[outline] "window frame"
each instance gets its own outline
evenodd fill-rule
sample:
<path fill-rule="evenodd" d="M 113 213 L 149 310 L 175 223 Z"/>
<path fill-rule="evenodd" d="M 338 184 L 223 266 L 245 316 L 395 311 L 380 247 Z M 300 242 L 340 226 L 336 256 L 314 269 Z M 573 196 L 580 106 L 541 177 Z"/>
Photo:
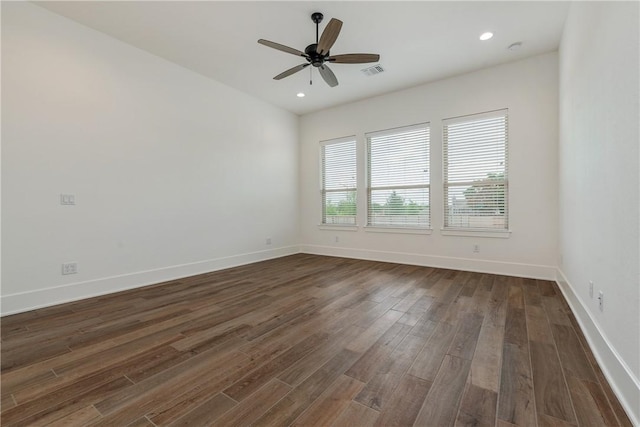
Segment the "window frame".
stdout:
<path fill-rule="evenodd" d="M 420 123 L 377 131 L 365 133 L 366 191 L 366 221 L 365 230 L 373 232 L 390 232 L 414 234 L 431 234 L 432 226 L 431 205 L 432 207 L 431 190 L 431 122 Z M 396 183 L 389 185 L 372 187 L 372 150 L 371 148 L 372 138 L 397 135 L 415 130 L 422 130 L 426 130 L 426 160 L 427 180 L 427 184 L 408 184 Z M 381 190 L 405 190 L 426 189 L 428 203 L 427 222 L 424 226 L 408 224 L 393 224 L 389 225 L 372 223 L 372 191 Z"/>
<path fill-rule="evenodd" d="M 357 139 L 356 135 L 320 141 L 320 154 L 319 158 L 320 162 L 320 186 L 321 208 L 321 220 L 319 226 L 322 228 L 332 228 L 357 230 L 358 224 L 358 210 L 357 206 L 358 194 L 358 168 L 357 166 L 358 160 Z M 354 187 L 348 187 L 337 189 L 326 189 L 326 163 L 325 150 L 327 146 L 340 144 L 351 143 L 353 144 L 354 171 L 355 175 L 354 183 Z M 355 193 L 355 204 L 353 218 L 353 223 L 335 223 L 327 222 L 326 207 L 326 197 L 327 193 L 347 192 L 352 191 Z"/>
<path fill-rule="evenodd" d="M 509 108 L 501 109 L 449 118 L 442 120 L 442 144 L 443 186 L 443 222 L 442 235 L 493 237 L 501 237 L 506 238 L 510 236 L 509 204 Z M 480 180 L 464 181 L 452 181 L 448 180 L 449 166 L 449 145 L 448 126 L 496 118 L 504 118 L 504 171 L 502 180 L 493 180 L 489 178 L 483 181 L 486 185 L 497 184 L 503 185 L 504 191 L 504 215 L 504 227 L 467 227 L 458 225 L 452 226 L 448 225 L 449 215 L 449 187 L 473 186 Z"/>

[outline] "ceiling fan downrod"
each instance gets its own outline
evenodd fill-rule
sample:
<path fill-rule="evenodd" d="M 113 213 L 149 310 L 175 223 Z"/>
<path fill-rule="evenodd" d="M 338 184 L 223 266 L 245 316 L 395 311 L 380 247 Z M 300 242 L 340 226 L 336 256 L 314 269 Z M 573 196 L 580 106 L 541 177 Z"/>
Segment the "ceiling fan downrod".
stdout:
<path fill-rule="evenodd" d="M 323 18 L 323 14 L 319 12 L 314 12 L 311 16 L 312 21 L 316 24 L 316 44 L 318 43 L 319 39 L 319 23 L 322 22 Z"/>

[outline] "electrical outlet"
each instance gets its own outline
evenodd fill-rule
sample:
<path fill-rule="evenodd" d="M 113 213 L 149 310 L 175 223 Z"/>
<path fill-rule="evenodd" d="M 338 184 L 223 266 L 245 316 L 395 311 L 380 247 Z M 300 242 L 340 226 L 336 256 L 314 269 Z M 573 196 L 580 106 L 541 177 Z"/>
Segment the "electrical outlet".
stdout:
<path fill-rule="evenodd" d="M 339 236 L 335 236 L 335 243 L 339 243 Z"/>
<path fill-rule="evenodd" d="M 593 298 L 594 286 L 593 281 L 589 281 L 589 295 L 592 299 Z"/>
<path fill-rule="evenodd" d="M 604 309 L 603 303 L 604 305 L 604 300 L 603 291 L 599 291 L 599 295 L 598 297 L 599 303 L 599 307 L 600 311 L 603 311 Z"/>
<path fill-rule="evenodd" d="M 478 244 L 474 244 L 476 245 L 473 245 L 473 251 L 474 253 L 478 253 L 480 252 L 480 248 Z"/>
<path fill-rule="evenodd" d="M 268 237 L 267 239 L 266 237 L 266 245 L 271 245 L 272 243 L 272 238 Z"/>
<path fill-rule="evenodd" d="M 70 262 L 68 263 L 63 263 L 62 266 L 62 275 L 78 274 L 77 273 L 77 262 Z"/>

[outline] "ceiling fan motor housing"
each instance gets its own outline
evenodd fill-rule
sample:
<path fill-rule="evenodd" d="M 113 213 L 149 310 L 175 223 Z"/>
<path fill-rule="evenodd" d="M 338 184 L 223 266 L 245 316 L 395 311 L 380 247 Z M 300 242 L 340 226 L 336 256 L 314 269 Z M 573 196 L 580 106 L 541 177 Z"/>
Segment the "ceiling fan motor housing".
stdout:
<path fill-rule="evenodd" d="M 317 44 L 315 43 L 310 45 L 305 48 L 305 54 L 308 55 L 308 60 L 314 67 L 318 67 L 322 65 L 327 59 L 330 55 L 329 50 L 323 55 L 317 52 Z"/>

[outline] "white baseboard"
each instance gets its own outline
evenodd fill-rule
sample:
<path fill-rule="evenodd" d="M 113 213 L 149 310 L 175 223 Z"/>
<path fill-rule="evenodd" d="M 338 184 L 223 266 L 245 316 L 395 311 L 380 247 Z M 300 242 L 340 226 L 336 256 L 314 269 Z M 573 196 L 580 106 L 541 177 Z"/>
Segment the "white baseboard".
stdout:
<path fill-rule="evenodd" d="M 367 260 L 415 265 L 496 274 L 547 280 L 556 280 L 556 266 L 548 266 L 472 259 L 397 252 L 347 248 L 315 245 L 300 245 L 300 252 L 311 254 L 332 256 Z"/>
<path fill-rule="evenodd" d="M 620 356 L 587 309 L 583 301 L 561 270 L 557 268 L 557 276 L 556 281 L 576 318 L 589 345 L 600 367 L 631 421 L 635 426 L 640 426 L 640 381 Z"/>
<path fill-rule="evenodd" d="M 3 316 L 74 301 L 150 285 L 166 281 L 233 267 L 299 253 L 299 246 L 289 246 L 280 248 L 237 255 L 144 271 L 68 284 L 60 286 L 33 291 L 8 295 L 2 295 L 0 299 L 1 315 Z"/>

